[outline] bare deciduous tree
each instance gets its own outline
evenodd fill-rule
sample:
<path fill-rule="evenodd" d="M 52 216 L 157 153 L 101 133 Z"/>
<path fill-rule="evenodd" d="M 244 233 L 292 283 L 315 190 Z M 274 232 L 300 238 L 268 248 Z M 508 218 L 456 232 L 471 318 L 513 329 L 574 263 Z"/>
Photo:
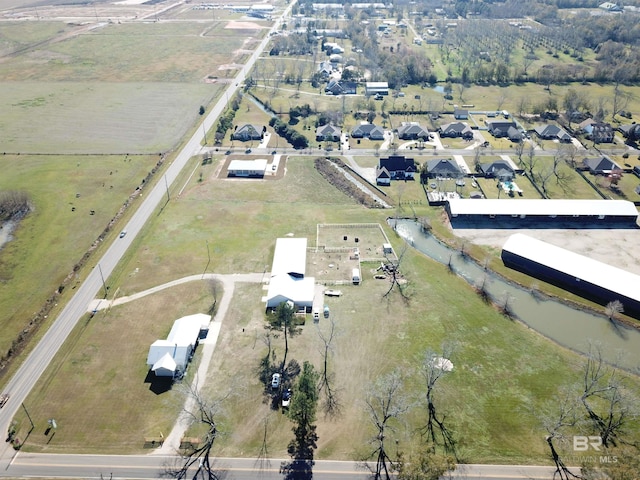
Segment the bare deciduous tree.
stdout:
<path fill-rule="evenodd" d="M 401 393 L 402 381 L 399 371 L 394 371 L 379 379 L 368 392 L 365 402 L 371 421 L 377 431 L 370 441 L 374 448 L 363 460 L 365 467 L 370 470 L 375 480 L 385 479 L 390 480 L 395 472 L 397 459 L 392 458 L 393 454 L 388 451 L 386 440 L 389 432 L 394 431 L 393 422 L 397 422 L 400 416 L 408 410 L 408 406 L 405 396 Z M 375 465 L 370 465 L 368 461 L 375 458 Z"/>
<path fill-rule="evenodd" d="M 188 397 L 184 411 L 192 422 L 206 425 L 206 430 L 205 438 L 196 445 L 192 445 L 182 452 L 177 464 L 166 469 L 167 475 L 176 480 L 190 479 L 217 480 L 221 478 L 219 473 L 215 471 L 211 459 L 211 451 L 218 436 L 218 427 L 216 418 L 220 412 L 223 399 L 215 401 L 209 401 L 205 399 L 195 383 L 189 387 L 185 387 Z"/>
<path fill-rule="evenodd" d="M 332 346 L 333 341 L 337 335 L 335 317 L 331 316 L 329 320 L 329 330 L 325 333 L 318 326 L 318 334 L 323 343 L 322 351 L 323 359 L 323 367 L 320 376 L 320 380 L 319 391 L 325 395 L 323 406 L 324 413 L 330 416 L 335 416 L 339 414 L 340 410 L 340 405 L 335 387 L 332 386 L 333 380 L 333 375 L 329 373 L 329 357 L 333 347 Z"/>
<path fill-rule="evenodd" d="M 445 415 L 439 416 L 436 407 L 435 401 L 436 385 L 441 378 L 452 370 L 453 366 L 450 361 L 453 350 L 451 346 L 443 346 L 441 357 L 431 350 L 427 350 L 424 355 L 421 370 L 422 375 L 425 382 L 424 401 L 426 405 L 428 417 L 425 425 L 421 428 L 421 432 L 426 438 L 429 443 L 435 447 L 439 445 L 443 446 L 445 452 L 454 455 L 457 459 L 456 450 L 456 444 L 453 434 L 445 424 Z"/>
<path fill-rule="evenodd" d="M 622 313 L 624 310 L 623 303 L 619 300 L 613 300 L 606 305 L 605 310 L 607 316 L 610 321 L 616 318 L 618 314 Z"/>

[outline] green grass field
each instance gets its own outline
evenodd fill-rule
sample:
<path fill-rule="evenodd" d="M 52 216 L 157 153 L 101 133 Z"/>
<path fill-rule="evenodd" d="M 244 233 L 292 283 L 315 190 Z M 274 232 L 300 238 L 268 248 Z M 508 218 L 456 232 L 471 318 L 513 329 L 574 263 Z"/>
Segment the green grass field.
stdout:
<path fill-rule="evenodd" d="M 419 361 L 426 348 L 439 350 L 443 342 L 455 344 L 454 372 L 446 377 L 437 398 L 459 440 L 461 457 L 468 462 L 546 463 L 547 455 L 539 412 L 559 394 L 559 389 L 578 381 L 583 359 L 500 315 L 494 308 L 485 304 L 465 282 L 411 249 L 406 252 L 401 269 L 407 279 L 410 301 L 406 304 L 397 293 L 382 299 L 388 283 L 371 279 L 376 265 L 363 265 L 364 283 L 358 287 L 345 287 L 343 297 L 327 300 L 340 330 L 330 362 L 343 407 L 342 415 L 335 420 L 318 416 L 318 458 L 352 459 L 371 434 L 363 403 L 366 387 L 381 375 L 398 367 L 404 376 L 407 396 L 418 401 L 420 393 Z M 207 241 L 212 253 L 209 270 L 221 273 L 260 272 L 269 267 L 275 238 L 291 233 L 314 241 L 317 223 L 382 222 L 395 211 L 370 211 L 358 206 L 328 184 L 314 171 L 311 159 L 293 157 L 286 162 L 287 176 L 278 181 L 243 181 L 216 178 L 217 162 L 202 167 L 203 182 L 193 176 L 183 193 L 154 217 L 139 240 L 140 249 L 132 252 L 111 280 L 119 295 L 127 295 L 182 276 L 202 272 L 207 262 Z M 146 355 L 150 342 L 166 333 L 174 317 L 207 309 L 211 301 L 202 284 L 195 283 L 110 310 L 81 325 L 27 401 L 38 426 L 53 415 L 61 426 L 50 444 L 44 436 L 32 436 L 24 449 L 40 451 L 127 452 L 143 449 L 144 438 L 169 429 L 181 395 L 176 389 L 158 396 L 144 384 Z M 258 455 L 267 421 L 267 447 L 272 456 L 285 456 L 292 425 L 282 414 L 270 408 L 257 372 L 259 361 L 265 355 L 262 289 L 259 285 L 239 286 L 222 329 L 206 387 L 207 395 L 219 399 L 231 391 L 220 419 L 223 435 L 215 451 L 219 456 Z M 319 338 L 311 321 L 291 341 L 290 359 L 311 361 L 320 369 Z M 417 441 L 416 430 L 424 419 L 424 410 L 416 403 L 394 436 L 403 449 Z M 56 400 L 85 377 L 82 413 Z M 408 200 L 420 199 L 421 186 L 414 182 L 393 184 L 391 194 Z M 411 206 L 416 215 L 438 215 L 423 203 Z M 283 354 L 282 337 L 271 340 L 278 360 Z M 402 251 L 402 241 L 386 228 L 396 251 Z M 87 434 L 87 427 L 95 416 L 102 420 Z M 627 377 L 633 389 L 638 389 L 638 379 Z M 136 397 L 135 409 L 124 400 Z M 409 214 L 409 205 L 399 206 Z M 23 429 L 27 420 L 19 417 Z M 122 429 L 123 421 L 132 428 Z M 126 342 L 126 353 L 119 350 Z"/>
<path fill-rule="evenodd" d="M 0 164 L 3 174 L 0 178 L 0 191 L 13 190 L 28 192 L 35 209 L 20 223 L 12 238 L 0 251 L 0 280 L 2 287 L 0 298 L 0 317 L 2 321 L 0 332 L 0 352 L 5 353 L 15 337 L 81 259 L 135 189 L 158 161 L 158 156 L 135 156 L 125 159 L 124 155 L 112 156 L 27 156 L 0 155 Z M 83 272 L 79 272 L 70 288 L 75 288 Z"/>

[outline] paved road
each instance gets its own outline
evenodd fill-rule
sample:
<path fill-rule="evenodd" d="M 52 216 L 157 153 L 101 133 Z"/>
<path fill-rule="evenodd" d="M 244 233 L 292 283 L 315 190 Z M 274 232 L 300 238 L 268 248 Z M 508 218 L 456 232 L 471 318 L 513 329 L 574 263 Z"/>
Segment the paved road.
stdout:
<path fill-rule="evenodd" d="M 139 455 L 129 456 L 95 455 L 59 455 L 18 453 L 8 469 L 0 469 L 0 477 L 16 477 L 23 476 L 73 478 L 108 478 L 112 473 L 114 478 L 141 479 L 166 479 L 165 472 L 175 463 L 176 457 Z M 549 467 L 530 466 L 472 465 L 460 465 L 450 478 L 464 480 L 531 480 L 540 479 L 551 480 L 553 476 L 553 469 Z M 248 480 L 255 478 L 281 480 L 285 477 L 280 471 L 280 465 L 289 459 L 272 459 L 260 460 L 253 458 L 240 459 L 236 458 L 215 458 L 215 467 L 217 471 L 227 473 L 229 479 Z M 357 479 L 369 478 L 368 472 L 353 462 L 343 461 L 316 461 L 312 469 L 314 479 L 329 480 L 350 478 Z"/>
<path fill-rule="evenodd" d="M 89 304 L 99 293 L 110 275 L 146 222 L 158 207 L 169 201 L 169 188 L 186 165 L 190 158 L 201 151 L 201 144 L 206 131 L 210 129 L 226 107 L 227 99 L 232 97 L 241 86 L 260 53 L 266 48 L 270 35 L 266 35 L 224 94 L 204 119 L 202 128 L 198 128 L 167 169 L 163 179 L 159 179 L 155 187 L 144 193 L 143 199 L 137 210 L 125 227 L 127 235 L 114 241 L 67 304 L 32 352 L 24 361 L 14 376 L 9 381 L 3 391 L 10 393 L 11 397 L 7 403 L 0 411 L 0 437 L 6 433 L 11 420 L 75 325 L 86 312 Z M 2 442 L 0 446 L 0 469 L 4 468 L 13 451 L 8 443 Z M 294 0 L 275 23 L 271 31 L 279 29 L 283 20 L 296 2 Z"/>

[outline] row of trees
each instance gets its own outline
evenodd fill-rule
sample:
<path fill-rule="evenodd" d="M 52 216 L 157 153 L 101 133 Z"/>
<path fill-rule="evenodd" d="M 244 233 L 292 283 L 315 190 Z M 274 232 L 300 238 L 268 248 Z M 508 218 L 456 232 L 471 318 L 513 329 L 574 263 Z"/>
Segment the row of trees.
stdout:
<path fill-rule="evenodd" d="M 272 117 L 269 122 L 269 125 L 275 130 L 276 134 L 284 138 L 296 149 L 303 149 L 308 147 L 309 143 L 307 138 L 288 125 L 277 117 Z"/>
<path fill-rule="evenodd" d="M 19 219 L 25 216 L 32 210 L 33 206 L 28 193 L 21 191 L 0 191 L 0 222 Z"/>

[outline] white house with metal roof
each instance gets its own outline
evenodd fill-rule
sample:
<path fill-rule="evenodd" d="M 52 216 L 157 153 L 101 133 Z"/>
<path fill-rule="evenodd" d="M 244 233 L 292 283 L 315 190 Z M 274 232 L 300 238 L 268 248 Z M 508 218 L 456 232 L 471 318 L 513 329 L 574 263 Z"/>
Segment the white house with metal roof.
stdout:
<path fill-rule="evenodd" d="M 305 277 L 306 269 L 307 238 L 277 238 L 267 294 L 264 299 L 267 308 L 274 308 L 283 302 L 291 301 L 296 309 L 308 309 L 312 308 L 315 291 L 315 277 Z"/>
<path fill-rule="evenodd" d="M 175 321 L 169 334 L 165 340 L 161 339 L 157 340 L 151 345 L 148 353 L 147 364 L 156 376 L 173 376 L 179 372 L 184 372 L 198 343 L 201 332 L 208 330 L 211 316 L 206 314 L 200 313 L 183 317 Z"/>
<path fill-rule="evenodd" d="M 232 160 L 229 164 L 227 170 L 227 177 L 247 177 L 262 178 L 265 174 L 267 163 L 267 159 L 255 159 L 253 160 Z"/>

